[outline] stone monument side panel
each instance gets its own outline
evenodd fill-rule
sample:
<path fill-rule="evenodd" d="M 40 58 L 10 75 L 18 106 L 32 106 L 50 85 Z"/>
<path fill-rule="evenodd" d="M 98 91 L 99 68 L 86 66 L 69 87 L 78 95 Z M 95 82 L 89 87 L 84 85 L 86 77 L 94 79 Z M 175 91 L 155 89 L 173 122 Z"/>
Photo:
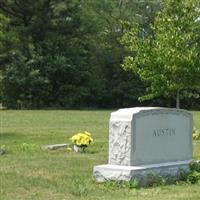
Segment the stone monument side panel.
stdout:
<path fill-rule="evenodd" d="M 130 166 L 131 162 L 131 149 L 132 145 L 131 132 L 131 122 L 129 121 L 114 121 L 110 120 L 109 127 L 109 164 L 116 165 L 121 165 Z"/>
<path fill-rule="evenodd" d="M 192 115 L 186 111 L 172 110 L 161 110 L 147 111 L 136 114 L 133 118 L 133 132 L 135 133 L 133 139 L 133 152 L 131 155 L 131 165 L 142 165 L 162 163 L 180 161 L 188 160 L 192 159 Z"/>

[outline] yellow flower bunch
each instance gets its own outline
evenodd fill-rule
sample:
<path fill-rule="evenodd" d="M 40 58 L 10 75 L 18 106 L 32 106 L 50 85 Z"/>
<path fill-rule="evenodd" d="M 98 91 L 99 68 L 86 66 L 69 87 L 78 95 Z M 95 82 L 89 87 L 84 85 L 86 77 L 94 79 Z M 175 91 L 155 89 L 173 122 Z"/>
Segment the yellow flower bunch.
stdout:
<path fill-rule="evenodd" d="M 78 133 L 73 136 L 72 137 L 71 139 L 73 143 L 79 146 L 87 146 L 93 142 L 93 138 L 92 138 L 90 133 L 86 131 L 82 132 L 84 133 Z"/>

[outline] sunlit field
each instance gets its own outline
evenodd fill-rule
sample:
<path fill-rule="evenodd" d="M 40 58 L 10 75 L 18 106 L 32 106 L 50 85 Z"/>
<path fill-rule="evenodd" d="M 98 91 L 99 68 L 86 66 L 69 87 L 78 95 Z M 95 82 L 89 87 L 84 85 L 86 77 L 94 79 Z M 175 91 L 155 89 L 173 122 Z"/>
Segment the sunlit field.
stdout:
<path fill-rule="evenodd" d="M 92 173 L 94 165 L 103 164 L 107 163 L 108 155 L 108 124 L 111 110 L 100 111 L 20 111 L 0 110 L 0 146 L 6 149 L 6 154 L 0 157 L 0 199 L 5 200 L 55 200 L 53 199 L 62 200 L 113 200 L 119 199 L 128 200 L 137 199 L 141 200 L 148 199 L 156 200 L 165 199 L 182 199 L 200 200 L 200 183 L 193 184 L 185 183 L 148 188 L 132 189 L 124 187 L 112 187 L 107 184 L 100 184 L 96 183 Z M 40 147 L 45 144 L 70 143 L 69 138 L 77 132 L 85 130 L 91 132 L 94 139 L 94 143 L 86 149 L 86 153 L 76 153 L 67 151 L 67 149 L 52 151 L 43 151 Z M 194 152 L 193 158 L 200 159 L 200 141 L 193 142 Z M 194 116 L 194 126 L 200 130 L 200 112 L 193 112 Z"/>

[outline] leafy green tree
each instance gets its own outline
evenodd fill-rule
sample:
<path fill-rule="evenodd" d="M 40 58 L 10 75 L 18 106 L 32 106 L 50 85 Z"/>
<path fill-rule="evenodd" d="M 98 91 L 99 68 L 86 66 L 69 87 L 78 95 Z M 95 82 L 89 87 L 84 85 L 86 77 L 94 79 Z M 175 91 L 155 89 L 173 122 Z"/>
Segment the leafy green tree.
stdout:
<path fill-rule="evenodd" d="M 8 53 L 10 48 L 9 47 L 9 40 L 11 40 L 10 33 L 6 31 L 8 23 L 9 23 L 9 18 L 8 18 L 4 15 L 0 13 L 0 102 L 2 101 L 3 97 L 3 73 L 2 75 L 4 68 L 5 63 L 6 65 L 7 59 L 7 53 Z"/>
<path fill-rule="evenodd" d="M 2 15 L 6 16 L 7 20 L 5 32 L 6 37 L 5 38 L 3 46 L 0 53 L 1 61 L 2 77 L 3 100 L 7 106 L 12 107 L 30 107 L 31 103 L 27 100 L 31 100 L 35 97 L 31 94 L 32 88 L 29 87 L 31 83 L 28 80 L 35 70 L 37 70 L 30 66 L 30 62 L 32 64 L 35 56 L 35 47 L 32 41 L 31 29 L 30 29 L 37 15 L 42 11 L 43 11 L 42 6 L 42 0 L 36 2 L 20 0 L 15 1 L 9 0 L 2 0 L 0 3 L 0 10 Z"/>
<path fill-rule="evenodd" d="M 40 0 L 36 1 L 26 0 L 0 0 L 0 10 L 8 20 L 4 33 L 7 38 L 3 45 L 3 49 L 0 54 L 4 56 L 2 76 L 3 99 L 7 107 L 28 108 L 55 107 L 89 107 L 93 106 L 108 107 L 131 106 L 138 104 L 138 96 L 144 95 L 144 85 L 138 77 L 129 71 L 125 71 L 120 67 L 127 52 L 119 40 L 126 29 L 122 21 L 130 21 L 139 22 L 144 31 L 149 34 L 150 30 L 149 24 L 153 22 L 155 14 L 160 8 L 160 1 L 148 1 L 116 0 L 110 1 L 104 0 L 100 1 L 96 0 Z M 11 42 L 14 38 L 15 42 Z"/>
<path fill-rule="evenodd" d="M 152 99 L 158 96 L 176 96 L 176 105 L 178 109 L 180 105 L 180 98 L 184 96 L 188 97 L 194 95 L 199 98 L 198 89 L 200 86 L 200 50 L 199 46 L 200 18 L 199 20 L 200 12 L 200 3 L 196 0 L 189 1 L 185 0 L 184 1 L 176 0 L 165 0 L 163 3 L 164 8 L 157 16 L 154 23 L 152 25 L 152 34 L 146 34 L 141 27 L 137 24 L 128 32 L 124 36 L 122 41 L 132 54 L 124 59 L 124 69 L 130 69 L 137 73 L 146 84 L 147 88 L 147 94 L 139 99 L 143 100 Z"/>
<path fill-rule="evenodd" d="M 4 28 L 5 21 L 5 17 L 1 14 L 0 15 L 0 49 L 2 52 L 3 45 L 5 34 L 3 30 Z M 2 72 L 0 68 L 0 103 L 2 100 Z"/>
<path fill-rule="evenodd" d="M 5 15 L 4 17 L 4 15 L 0 13 L 0 51 L 1 49 L 1 52 L 4 47 L 4 43 L 6 36 L 6 32 L 5 34 L 6 28 L 6 26 L 8 22 L 8 17 L 7 19 Z"/>
<path fill-rule="evenodd" d="M 91 65 L 88 65 L 88 46 L 87 33 L 89 30 L 84 27 L 81 17 L 82 13 L 82 0 L 42 0 L 33 2 L 31 1 L 17 0 L 19 1 L 0 1 L 0 8 L 10 19 L 9 28 L 18 36 L 19 44 L 13 50 L 9 60 L 9 67 L 6 68 L 3 74 L 4 94 L 6 103 L 11 107 L 31 107 L 54 106 L 71 107 L 87 103 L 94 87 L 91 83 L 93 70 Z"/>
<path fill-rule="evenodd" d="M 98 1 L 88 0 L 85 9 L 88 11 L 84 13 L 87 23 L 92 23 L 94 28 L 93 33 L 90 37 L 90 48 L 92 53 L 90 57 L 91 58 L 91 62 L 95 67 L 96 72 L 94 77 L 101 80 L 101 86 L 99 98 L 99 104 L 104 107 L 134 106 L 138 104 L 138 97 L 144 94 L 144 86 L 137 76 L 130 71 L 124 71 L 121 66 L 123 59 L 127 52 L 120 42 L 120 39 L 126 29 L 123 23 L 123 21 L 139 22 L 144 29 L 148 32 L 150 22 L 153 22 L 155 14 L 160 8 L 160 4 L 159 1 L 150 2 L 146 0 L 142 1 L 122 0 L 105 1 L 107 0 Z"/>

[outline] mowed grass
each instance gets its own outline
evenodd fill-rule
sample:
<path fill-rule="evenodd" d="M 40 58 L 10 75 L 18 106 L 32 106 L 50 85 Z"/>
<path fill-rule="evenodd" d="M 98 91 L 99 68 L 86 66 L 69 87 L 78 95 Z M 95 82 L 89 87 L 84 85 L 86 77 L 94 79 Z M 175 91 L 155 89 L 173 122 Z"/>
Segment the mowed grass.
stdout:
<path fill-rule="evenodd" d="M 33 199 L 38 200 L 78 200 L 112 200 L 121 199 L 125 200 L 140 199 L 138 200 L 147 199 L 157 200 L 164 199 L 185 199 L 200 200 L 200 184 L 191 185 L 186 183 L 182 184 L 156 187 L 143 189 L 135 189 L 111 187 L 109 184 L 100 184 L 96 183 L 92 175 L 93 167 L 95 165 L 107 163 L 108 155 L 108 123 L 111 111 L 10 111 L 5 110 L 0 112 L 0 146 L 5 145 L 8 153 L 0 157 L 0 200 L 29 200 Z M 71 136 L 76 133 L 85 130 L 91 132 L 95 141 L 87 150 L 84 154 L 69 152 L 66 149 L 54 151 L 42 151 L 39 147 L 45 144 L 68 143 Z M 200 159 L 200 141 L 194 142 L 194 159 Z M 200 130 L 200 112 L 194 112 L 194 123 L 196 128 Z M 30 148 L 23 148 L 24 143 L 28 144 Z"/>

